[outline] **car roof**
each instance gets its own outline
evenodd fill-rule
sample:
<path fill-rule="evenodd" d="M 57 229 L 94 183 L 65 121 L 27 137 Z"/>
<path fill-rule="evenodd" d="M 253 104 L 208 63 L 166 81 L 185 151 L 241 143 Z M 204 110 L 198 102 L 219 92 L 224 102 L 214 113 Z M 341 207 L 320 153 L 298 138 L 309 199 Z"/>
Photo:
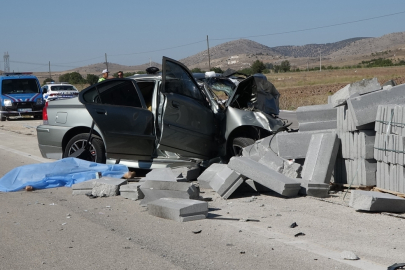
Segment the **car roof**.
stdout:
<path fill-rule="evenodd" d="M 9 74 L 5 73 L 5 74 L 0 75 L 0 80 L 15 79 L 36 79 L 37 81 L 37 77 L 33 75 L 25 74 Z"/>

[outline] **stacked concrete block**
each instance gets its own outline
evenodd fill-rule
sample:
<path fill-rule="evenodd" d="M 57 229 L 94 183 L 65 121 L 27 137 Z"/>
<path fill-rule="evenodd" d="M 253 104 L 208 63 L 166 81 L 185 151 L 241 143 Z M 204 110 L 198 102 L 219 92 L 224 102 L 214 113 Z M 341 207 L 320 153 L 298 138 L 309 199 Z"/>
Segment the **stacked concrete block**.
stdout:
<path fill-rule="evenodd" d="M 405 90 L 405 84 L 395 86 L 388 90 L 383 90 L 370 93 L 360 96 L 352 98 L 349 98 L 347 102 L 349 109 L 352 113 L 353 119 L 357 128 L 362 129 L 358 127 L 374 123 L 377 115 L 377 110 L 379 105 L 401 104 L 405 104 L 405 95 L 403 94 Z"/>
<path fill-rule="evenodd" d="M 375 129 L 377 133 L 374 148 L 374 158 L 378 161 L 377 168 L 377 187 L 396 192 L 405 193 L 405 181 L 404 177 L 405 155 L 405 105 L 394 105 L 382 105 L 378 106 Z"/>
<path fill-rule="evenodd" d="M 239 173 L 244 176 L 249 178 L 258 183 L 274 191 L 283 196 L 290 197 L 297 196 L 298 192 L 300 189 L 300 183 L 296 180 L 288 177 L 282 174 L 271 169 L 266 166 L 246 157 L 233 157 L 228 164 L 228 167 Z"/>
<path fill-rule="evenodd" d="M 377 78 L 372 78 L 374 79 L 364 79 L 360 81 L 349 84 L 335 93 L 335 94 L 331 96 L 329 100 L 332 105 L 336 106 L 343 103 L 352 96 L 357 95 L 363 95 L 372 92 L 380 90 L 382 88 L 380 84 L 378 82 Z"/>
<path fill-rule="evenodd" d="M 155 200 L 147 204 L 148 209 L 148 213 L 154 216 L 174 220 L 180 222 L 185 222 L 189 221 L 205 219 L 208 214 L 208 203 L 203 201 L 185 199 L 175 198 L 160 198 L 162 199 Z"/>
<path fill-rule="evenodd" d="M 119 190 L 121 185 L 123 185 L 127 183 L 127 179 L 120 179 L 108 177 L 103 177 L 99 179 L 94 179 L 93 181 L 92 196 L 103 197 L 115 196 L 119 195 Z"/>
<path fill-rule="evenodd" d="M 144 197 L 140 204 L 143 205 L 147 204 L 149 202 L 162 198 L 172 198 L 195 199 L 199 199 L 199 190 L 194 184 L 190 183 L 181 182 L 165 181 L 145 181 L 140 187 L 140 189 L 144 195 Z"/>
<path fill-rule="evenodd" d="M 354 122 L 353 117 L 346 104 L 338 107 L 337 108 L 337 130 L 339 130 L 341 132 L 355 131 L 356 129 L 355 123 Z"/>
<path fill-rule="evenodd" d="M 336 159 L 339 147 L 338 138 L 336 133 L 320 133 L 312 135 L 308 151 L 305 160 L 304 167 L 302 173 L 302 178 L 309 181 L 317 183 L 323 183 L 328 184 L 330 181 L 333 169 L 334 169 Z"/>
<path fill-rule="evenodd" d="M 129 184 L 120 186 L 120 188 L 119 190 L 122 197 L 136 201 L 144 198 L 144 195 L 140 189 L 141 183 L 131 183 Z"/>
<path fill-rule="evenodd" d="M 214 175 L 209 183 L 213 190 L 214 190 L 222 197 L 226 199 L 243 183 L 244 179 L 240 174 L 231 169 L 227 166 L 225 165 L 223 168 Z"/>
<path fill-rule="evenodd" d="M 305 131 L 324 130 L 335 129 L 337 128 L 337 110 L 333 104 L 324 104 L 322 105 L 305 106 L 297 108 L 297 119 L 299 124 L 299 128 L 300 132 Z"/>
<path fill-rule="evenodd" d="M 283 158 L 288 159 L 304 159 L 306 156 L 308 150 L 312 135 L 319 133 L 331 133 L 336 131 L 334 130 L 329 130 L 327 131 L 319 131 L 297 132 L 293 132 L 289 133 L 285 132 L 276 134 L 277 142 L 278 155 Z"/>
<path fill-rule="evenodd" d="M 349 205 L 355 209 L 359 211 L 384 212 L 388 212 L 405 213 L 405 199 L 389 194 L 371 191 L 353 190 L 351 194 Z"/>

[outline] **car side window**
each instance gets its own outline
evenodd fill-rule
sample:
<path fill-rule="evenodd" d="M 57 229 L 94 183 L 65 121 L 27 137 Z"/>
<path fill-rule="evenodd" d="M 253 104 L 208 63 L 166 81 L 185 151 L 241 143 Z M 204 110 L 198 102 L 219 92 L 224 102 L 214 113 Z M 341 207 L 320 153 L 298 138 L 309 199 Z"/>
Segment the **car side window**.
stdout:
<path fill-rule="evenodd" d="M 165 91 L 165 92 L 170 93 L 175 93 L 193 98 L 198 100 L 202 100 L 204 99 L 197 84 L 195 83 L 193 79 L 186 70 L 182 67 L 172 62 L 168 61 L 167 60 L 166 65 Z"/>
<path fill-rule="evenodd" d="M 84 101 L 88 103 L 99 103 L 113 105 L 121 106 L 138 107 L 142 108 L 142 104 L 135 87 L 131 80 L 109 80 L 97 85 L 90 89 L 87 89 L 83 96 Z"/>

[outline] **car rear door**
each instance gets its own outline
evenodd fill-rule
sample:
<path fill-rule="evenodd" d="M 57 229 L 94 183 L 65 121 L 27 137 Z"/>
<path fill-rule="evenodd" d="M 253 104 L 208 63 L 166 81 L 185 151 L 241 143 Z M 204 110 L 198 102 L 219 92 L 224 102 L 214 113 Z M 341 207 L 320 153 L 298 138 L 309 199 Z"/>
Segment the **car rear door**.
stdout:
<path fill-rule="evenodd" d="M 86 89 L 80 92 L 79 97 L 80 102 L 83 103 L 96 124 L 99 128 L 102 134 L 106 148 L 107 158 L 142 160 L 150 160 L 155 147 L 155 138 L 153 126 L 154 120 L 153 114 L 148 110 L 137 86 L 135 81 L 128 79 L 109 79 Z"/>
<path fill-rule="evenodd" d="M 159 110 L 159 118 L 163 115 L 160 125 L 161 131 L 161 135 L 159 148 L 180 154 L 184 156 L 200 158 L 211 158 L 217 155 L 217 147 L 215 137 L 215 133 L 216 127 L 214 115 L 209 105 L 207 98 L 201 91 L 189 70 L 182 64 L 170 58 L 163 57 L 162 68 L 162 83 L 160 88 L 163 98 L 163 105 Z"/>

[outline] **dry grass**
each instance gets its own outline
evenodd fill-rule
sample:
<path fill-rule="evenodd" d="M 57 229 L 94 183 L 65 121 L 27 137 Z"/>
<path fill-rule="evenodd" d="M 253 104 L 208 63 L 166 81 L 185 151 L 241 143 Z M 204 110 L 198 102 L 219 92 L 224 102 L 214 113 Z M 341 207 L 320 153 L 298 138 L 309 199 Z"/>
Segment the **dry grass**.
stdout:
<path fill-rule="evenodd" d="M 405 83 L 405 66 L 400 67 L 370 68 L 339 70 L 329 70 L 305 72 L 271 74 L 267 75 L 268 80 L 272 82 L 281 95 L 280 100 L 280 109 L 294 110 L 298 107 L 303 106 L 322 104 L 326 104 L 328 96 L 333 94 L 348 84 L 364 79 L 369 79 L 377 77 L 381 85 L 392 79 L 398 84 Z"/>

